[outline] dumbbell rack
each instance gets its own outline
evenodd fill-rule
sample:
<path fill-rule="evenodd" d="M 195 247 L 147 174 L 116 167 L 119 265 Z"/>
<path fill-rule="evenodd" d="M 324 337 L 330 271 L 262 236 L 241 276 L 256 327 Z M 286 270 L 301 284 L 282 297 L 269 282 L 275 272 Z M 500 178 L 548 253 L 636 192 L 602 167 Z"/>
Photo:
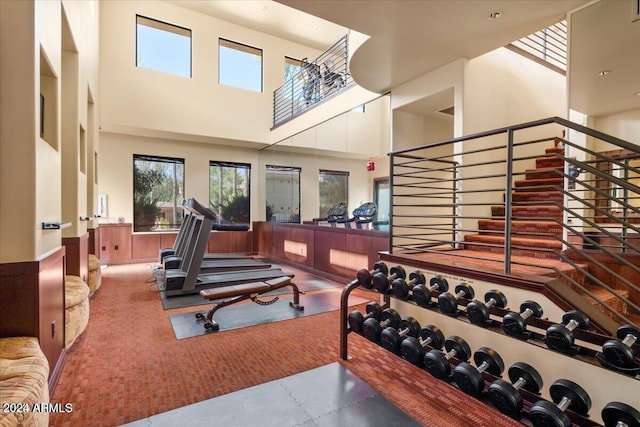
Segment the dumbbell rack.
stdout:
<path fill-rule="evenodd" d="M 340 311 L 340 356 L 342 360 L 348 360 L 348 335 L 350 331 L 347 321 L 348 311 L 348 301 L 350 294 L 360 285 L 356 279 L 345 285 L 341 298 Z M 607 341 L 612 337 L 595 332 L 576 329 L 573 331 L 576 339 L 601 347 Z M 587 347 L 580 346 L 577 355 L 572 356 L 586 362 L 601 367 L 596 360 L 597 351 Z M 575 426 L 583 427 L 600 426 L 597 422 L 570 411 L 566 411 Z M 534 403 L 542 398 L 538 395 L 521 388 L 520 393 L 524 401 L 523 409 L 527 412 Z M 527 319 L 527 324 L 538 329 L 545 330 L 557 322 L 553 322 L 546 319 L 531 318 Z M 491 323 L 483 328 L 503 334 L 500 321 L 491 318 Z M 511 311 L 494 306 L 490 308 L 490 313 L 500 318 Z M 390 307 L 392 294 L 379 294 L 383 300 L 382 309 Z M 535 331 L 529 331 L 533 334 L 529 340 L 544 343 L 544 335 Z M 615 371 L 633 377 L 640 375 L 640 369 L 635 368 L 625 372 L 621 370 Z M 483 371 L 482 375 L 486 382 L 490 383 L 499 378 Z M 462 297 L 459 301 L 459 306 L 463 308 L 470 302 Z M 640 354 L 640 343 L 635 343 L 633 347 L 637 354 Z M 412 299 L 400 301 L 419 307 Z M 461 362 L 455 358 L 451 358 L 450 363 L 455 366 Z M 462 311 L 460 321 L 466 320 L 466 312 Z M 438 311 L 437 309 L 420 307 L 426 310 Z M 436 299 L 440 292 L 433 292 Z"/>

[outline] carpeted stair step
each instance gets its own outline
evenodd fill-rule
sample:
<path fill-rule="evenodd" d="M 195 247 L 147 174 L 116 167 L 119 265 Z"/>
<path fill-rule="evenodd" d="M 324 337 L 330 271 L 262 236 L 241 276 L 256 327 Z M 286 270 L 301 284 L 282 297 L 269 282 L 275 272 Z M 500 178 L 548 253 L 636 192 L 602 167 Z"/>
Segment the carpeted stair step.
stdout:
<path fill-rule="evenodd" d="M 545 149 L 545 154 L 549 155 L 552 154 L 559 154 L 564 155 L 564 151 L 565 151 L 563 147 L 553 146 L 555 147 L 549 147 Z"/>
<path fill-rule="evenodd" d="M 617 312 L 627 316 L 630 313 L 627 304 L 609 291 L 601 286 L 585 284 L 584 287 L 587 291 L 602 301 L 606 305 L 610 307 Z M 600 303 L 596 301 L 588 294 L 584 294 L 584 298 L 596 307 L 600 307 Z M 615 315 L 605 308 L 600 309 L 608 316 L 615 320 L 619 320 Z M 617 293 L 623 297 L 629 298 L 629 290 L 616 290 Z M 570 284 L 571 287 L 579 293 L 583 293 L 582 290 Z"/>
<path fill-rule="evenodd" d="M 529 169 L 525 170 L 525 179 L 528 180 L 538 179 L 555 178 L 563 178 L 563 167 L 551 167 L 549 168 L 545 168 Z"/>
<path fill-rule="evenodd" d="M 541 239 L 554 239 L 554 236 L 562 236 L 563 231 L 561 225 L 556 222 L 550 221 L 511 221 L 511 229 L 513 234 L 520 234 Z M 481 234 L 491 234 L 495 235 L 500 233 L 504 233 L 505 229 L 505 220 L 486 219 L 478 220 L 478 226 Z"/>
<path fill-rule="evenodd" d="M 563 159 L 555 156 L 548 156 L 544 157 L 540 157 L 536 158 L 536 169 L 547 168 L 562 168 L 564 165 Z"/>
<path fill-rule="evenodd" d="M 517 191 L 512 193 L 512 203 L 530 203 L 534 202 L 542 204 L 554 203 L 555 204 L 563 204 L 564 200 L 564 194 L 559 191 L 529 191 L 521 192 Z"/>
<path fill-rule="evenodd" d="M 543 220 L 546 218 L 552 218 L 562 220 L 563 216 L 562 210 L 559 206 L 549 205 L 523 205 L 519 206 L 512 206 L 512 218 L 518 220 Z M 504 219 L 505 215 L 505 210 L 504 206 L 492 206 L 491 209 L 493 219 Z"/>
<path fill-rule="evenodd" d="M 564 185 L 564 178 L 546 178 L 542 179 L 522 180 L 514 181 L 514 190 L 519 192 L 528 191 L 559 191 L 563 189 Z"/>
<path fill-rule="evenodd" d="M 546 259 L 557 259 L 558 257 L 553 251 L 560 252 L 562 249 L 562 243 L 556 240 L 544 239 L 536 239 L 512 236 L 511 240 L 512 250 L 512 255 Z M 499 236 L 479 234 L 470 234 L 464 236 L 464 249 L 486 252 L 497 253 L 504 253 L 504 248 L 505 240 L 503 236 Z"/>

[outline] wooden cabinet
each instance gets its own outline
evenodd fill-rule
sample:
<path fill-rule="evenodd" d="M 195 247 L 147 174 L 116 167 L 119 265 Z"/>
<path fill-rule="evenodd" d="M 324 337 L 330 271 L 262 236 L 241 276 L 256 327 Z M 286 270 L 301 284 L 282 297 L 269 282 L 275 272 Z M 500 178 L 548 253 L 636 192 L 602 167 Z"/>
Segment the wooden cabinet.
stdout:
<path fill-rule="evenodd" d="M 100 247 L 99 257 L 102 263 L 109 264 L 119 264 L 131 262 L 132 256 L 132 228 L 130 223 L 122 224 L 102 224 L 98 227 Z"/>

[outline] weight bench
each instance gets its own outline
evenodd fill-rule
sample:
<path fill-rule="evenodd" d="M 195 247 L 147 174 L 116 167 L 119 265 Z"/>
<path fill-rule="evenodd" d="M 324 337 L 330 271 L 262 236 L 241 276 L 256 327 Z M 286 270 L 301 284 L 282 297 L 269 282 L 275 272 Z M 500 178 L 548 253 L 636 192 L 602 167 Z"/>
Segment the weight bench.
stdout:
<path fill-rule="evenodd" d="M 213 320 L 213 316 L 217 310 L 244 300 L 249 299 L 260 305 L 269 305 L 275 303 L 279 298 L 277 296 L 268 301 L 262 301 L 258 299 L 259 295 L 278 289 L 289 286 L 293 289 L 293 301 L 288 302 L 290 306 L 298 310 L 302 310 L 305 308 L 299 304 L 299 298 L 300 292 L 297 286 L 291 282 L 291 277 L 284 276 L 267 281 L 247 283 L 216 288 L 205 289 L 200 291 L 200 296 L 206 300 L 230 299 L 214 304 L 212 308 L 205 314 L 198 312 L 195 316 L 197 320 L 205 320 L 204 328 L 208 330 L 215 331 L 219 330 L 219 325 Z"/>

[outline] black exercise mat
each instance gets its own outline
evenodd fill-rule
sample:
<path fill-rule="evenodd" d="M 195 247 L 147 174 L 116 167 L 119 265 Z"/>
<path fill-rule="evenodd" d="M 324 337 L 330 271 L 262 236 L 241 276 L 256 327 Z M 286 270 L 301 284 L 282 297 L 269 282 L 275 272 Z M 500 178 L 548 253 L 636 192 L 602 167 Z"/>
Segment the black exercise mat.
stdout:
<path fill-rule="evenodd" d="M 300 311 L 289 306 L 289 298 L 279 300 L 271 305 L 263 306 L 253 303 L 245 303 L 223 307 L 216 312 L 213 320 L 219 324 L 219 331 L 215 332 L 206 330 L 203 325 L 204 321 L 196 319 L 194 312 L 173 315 L 169 317 L 177 339 L 181 339 L 210 334 L 215 334 L 224 331 L 307 316 L 322 313 L 339 309 L 341 288 L 334 291 L 300 296 L 300 304 L 304 306 L 304 310 Z M 359 297 L 351 296 L 349 300 L 350 305 L 357 305 L 368 301 Z M 199 312 L 206 313 L 208 308 Z"/>
<path fill-rule="evenodd" d="M 179 296 L 166 297 L 165 291 L 159 291 L 164 310 L 167 310 L 188 307 L 202 305 L 210 305 L 215 301 L 209 301 L 204 299 L 198 294 Z M 305 292 L 335 288 L 335 285 L 331 283 L 321 279 L 305 280 L 299 283 L 294 278 L 294 282 L 298 287 L 301 292 Z M 267 293 L 263 295 L 267 297 L 278 295 L 292 293 L 292 289 L 289 287 L 284 287 Z"/>

